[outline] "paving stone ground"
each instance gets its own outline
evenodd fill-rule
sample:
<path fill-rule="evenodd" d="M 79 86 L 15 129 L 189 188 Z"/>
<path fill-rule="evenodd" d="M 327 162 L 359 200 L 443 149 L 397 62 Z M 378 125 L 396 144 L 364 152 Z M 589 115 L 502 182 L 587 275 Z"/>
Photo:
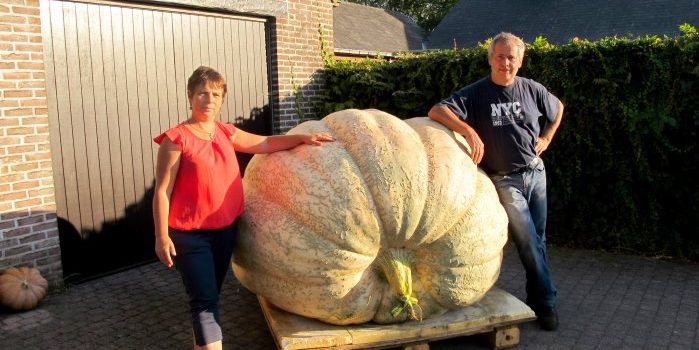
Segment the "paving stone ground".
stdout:
<path fill-rule="evenodd" d="M 520 349 L 682 349 L 699 350 L 699 264 L 664 260 L 594 251 L 551 247 L 549 256 L 552 272 L 559 291 L 560 329 L 554 333 L 539 330 L 535 322 L 520 324 Z M 185 293 L 176 271 L 167 269 L 156 262 L 53 292 L 35 310 L 19 313 L 0 310 L 0 349 L 191 349 L 191 338 Z M 255 349 L 272 350 L 276 348 L 255 296 L 241 286 L 230 273 L 222 291 L 221 313 L 225 349 Z M 524 276 L 516 252 L 508 245 L 497 286 L 524 300 Z M 430 348 L 438 350 L 489 349 L 487 342 L 480 335 L 430 342 Z"/>

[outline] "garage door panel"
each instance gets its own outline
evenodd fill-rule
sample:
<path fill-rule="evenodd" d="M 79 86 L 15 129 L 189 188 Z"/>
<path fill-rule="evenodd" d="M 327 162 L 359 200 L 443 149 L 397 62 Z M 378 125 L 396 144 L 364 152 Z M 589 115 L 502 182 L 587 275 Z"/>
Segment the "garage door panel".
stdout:
<path fill-rule="evenodd" d="M 234 97 L 237 94 L 234 88 L 235 74 L 232 60 L 225 60 L 221 66 L 225 69 L 227 79 L 228 89 L 227 110 L 226 115 L 235 116 L 236 112 Z M 224 38 L 228 38 L 229 44 L 223 46 L 223 57 L 233 57 L 232 42 L 235 38 L 231 36 L 231 27 L 230 22 L 223 22 L 221 32 Z"/>
<path fill-rule="evenodd" d="M 123 51 L 123 62 L 124 74 L 122 78 L 126 88 L 124 92 L 126 100 L 125 113 L 120 113 L 119 118 L 121 122 L 122 130 L 122 143 L 128 143 L 127 149 L 123 152 L 124 160 L 125 164 L 143 164 L 140 152 L 140 118 L 133 118 L 134 115 L 138 116 L 139 93 L 138 88 L 138 83 L 139 77 L 136 72 L 135 37 L 134 22 L 135 20 L 133 14 L 136 10 L 130 9 L 122 9 Z M 125 168 L 124 174 L 126 195 L 126 200 L 132 203 L 139 199 L 138 195 L 144 192 L 142 182 L 143 184 L 142 171 L 137 166 L 133 166 L 128 169 Z"/>
<path fill-rule="evenodd" d="M 188 110 L 187 100 L 181 97 L 186 96 L 185 86 L 186 88 L 186 71 L 185 67 L 191 67 L 191 62 L 186 66 L 185 60 L 182 31 L 184 30 L 184 26 L 181 14 L 173 13 L 170 20 L 171 25 L 166 27 L 171 29 L 171 34 L 172 44 L 171 49 L 173 53 L 173 57 L 172 66 L 168 66 L 168 73 L 173 80 L 171 84 L 168 84 L 168 96 L 171 101 L 175 101 L 176 108 L 172 111 L 171 115 L 186 115 Z M 161 129 L 165 127 L 164 124 Z"/>
<path fill-rule="evenodd" d="M 243 113 L 246 110 L 243 101 L 244 94 L 242 93 L 243 89 L 243 77 L 241 72 L 244 70 L 242 66 L 243 62 L 241 54 L 232 55 L 232 64 L 233 76 L 232 81 L 228 84 L 234 86 L 234 99 L 230 99 L 235 105 L 235 115 L 236 121 L 243 117 Z M 244 48 L 241 45 L 241 41 L 245 39 L 240 34 L 245 32 L 240 30 L 241 22 L 230 22 L 232 42 L 230 46 L 234 52 L 239 53 L 244 52 Z"/>
<path fill-rule="evenodd" d="M 88 14 L 88 5 L 76 2 L 74 10 L 75 18 L 84 18 L 88 20 L 75 22 L 75 30 L 77 45 L 77 68 L 69 69 L 69 80 L 75 79 L 79 89 L 71 91 L 71 103 L 78 114 L 82 114 L 84 118 L 72 118 L 75 143 L 73 147 L 77 150 L 84 147 L 85 153 L 76 153 L 76 163 L 79 189 L 81 218 L 85 226 L 89 225 L 99 230 L 104 219 L 103 210 L 98 148 L 97 125 L 95 106 L 95 90 L 93 85 L 92 64 L 91 54 L 92 50 L 90 38 L 90 18 Z M 73 63 L 69 62 L 69 66 L 73 66 Z M 95 200 L 91 200 L 94 195 Z"/>
<path fill-rule="evenodd" d="M 114 96 L 116 103 L 114 112 L 111 116 L 115 121 L 114 138 L 118 139 L 119 148 L 113 149 L 114 153 L 114 157 L 119 159 L 120 165 L 120 173 L 114 173 L 115 179 L 115 191 L 123 200 L 120 206 L 117 206 L 117 216 L 121 217 L 125 215 L 125 206 L 129 203 L 133 203 L 135 199 L 133 183 L 133 172 L 131 152 L 132 148 L 129 133 L 129 121 L 128 88 L 126 78 L 126 68 L 125 55 L 126 49 L 124 41 L 123 13 L 121 8 L 115 7 L 111 7 L 111 49 L 112 53 L 111 62 L 106 61 L 105 64 L 111 64 L 114 68 L 114 75 L 106 78 L 112 80 L 115 87 Z"/>
<path fill-rule="evenodd" d="M 242 116 L 246 119 L 260 117 L 258 109 L 255 109 L 256 101 L 265 101 L 264 105 L 267 105 L 267 84 L 266 80 L 267 76 L 267 66 L 265 63 L 266 59 L 264 54 L 265 38 L 264 23 L 246 23 L 247 31 L 253 34 L 248 38 L 248 42 L 251 42 L 250 49 L 248 49 L 248 57 L 251 57 L 252 63 L 249 67 L 250 71 L 249 75 L 250 89 L 255 94 L 251 98 L 251 104 L 250 109 L 256 112 L 254 116 L 248 115 Z M 265 77 L 262 79 L 255 79 L 252 77 Z"/>
<path fill-rule="evenodd" d="M 57 15 L 52 17 L 52 32 L 55 36 L 53 55 L 55 72 L 56 96 L 59 103 L 56 109 L 60 114 L 70 116 L 72 112 L 71 91 L 69 83 L 69 70 L 70 64 L 74 64 L 75 59 L 65 49 L 70 45 L 76 46 L 74 38 L 75 34 L 75 25 L 70 20 L 63 21 L 64 8 L 56 6 L 50 10 Z M 74 141 L 72 119 L 70 117 L 62 119 L 58 122 L 60 150 L 63 155 L 62 160 L 62 180 L 68 188 L 74 188 L 73 192 L 69 193 L 65 192 L 65 207 L 57 215 L 63 215 L 73 222 L 81 223 L 77 185 L 77 173 L 75 155 L 73 148 Z M 69 14 L 71 9 L 65 9 Z"/>
<path fill-rule="evenodd" d="M 92 124 L 85 129 L 94 130 L 95 140 L 86 142 L 90 144 L 96 144 L 97 147 L 90 148 L 91 160 L 90 177 L 92 185 L 91 187 L 97 197 L 102 199 L 91 202 L 95 205 L 93 209 L 93 218 L 98 230 L 102 222 L 115 219 L 114 202 L 111 195 L 113 190 L 112 185 L 111 166 L 109 158 L 109 138 L 108 127 L 98 124 L 97 121 L 107 120 L 106 98 L 105 91 L 106 87 L 103 77 L 104 68 L 103 63 L 103 44 L 100 30 L 90 30 L 90 28 L 102 28 L 102 20 L 99 7 L 95 6 L 87 6 L 85 15 L 88 19 L 89 28 L 85 30 L 89 34 L 87 56 L 91 71 L 91 75 L 84 75 L 89 77 L 89 83 L 84 83 L 91 86 L 91 92 L 82 94 L 92 97 L 87 103 L 92 111 L 92 118 L 86 115 L 86 122 Z M 94 175 L 96 172 L 99 176 Z"/>
<path fill-rule="evenodd" d="M 158 83 L 156 54 L 159 50 L 155 47 L 159 36 L 157 30 L 163 31 L 159 26 L 154 25 L 154 16 L 153 11 L 144 11 L 143 16 L 143 67 L 146 79 L 141 79 L 144 90 L 147 98 L 142 99 L 146 105 L 141 108 L 147 111 L 148 118 L 147 135 L 156 135 L 162 128 L 159 113 L 160 104 L 158 94 L 152 93 L 159 90 Z M 153 148 L 150 141 L 142 138 L 142 149 L 147 158 L 144 158 L 144 164 L 154 164 L 150 167 L 144 166 L 145 179 L 153 179 L 155 173 L 154 160 L 157 154 L 157 149 Z M 146 187 L 152 186 L 153 184 L 146 182 Z"/>
<path fill-rule="evenodd" d="M 136 158 L 134 163 L 148 165 L 153 164 L 153 156 L 151 143 L 147 136 L 151 135 L 151 101 L 149 86 L 149 70 L 155 70 L 154 66 L 149 66 L 147 62 L 146 47 L 151 46 L 154 40 L 153 31 L 145 31 L 145 19 L 151 11 L 136 10 L 138 11 L 132 11 L 133 43 L 134 47 L 133 54 L 134 63 L 132 67 L 134 74 L 135 90 L 131 93 L 135 96 L 137 112 L 140 117 L 132 121 L 133 128 L 131 133 L 132 139 L 135 141 L 133 153 Z M 144 166 L 139 168 L 134 168 L 136 193 L 144 193 L 145 189 L 153 185 L 148 180 L 154 178 L 153 166 Z"/>
<path fill-rule="evenodd" d="M 98 147 L 107 153 L 101 153 L 100 159 L 103 164 L 103 188 L 105 192 L 105 208 L 112 209 L 106 211 L 105 220 L 114 220 L 124 215 L 124 209 L 126 205 L 122 175 L 123 171 L 121 152 L 122 146 L 119 130 L 118 107 L 116 73 L 114 54 L 113 22 L 112 9 L 105 7 L 99 7 L 100 19 L 99 31 L 95 30 L 101 39 L 101 63 L 93 65 L 93 77 L 104 82 L 104 91 L 95 93 L 98 95 L 104 94 L 104 114 L 99 115 L 104 117 L 101 124 L 105 129 L 107 138 L 102 140 L 106 141 L 106 147 L 102 142 Z M 100 50 L 95 46 L 95 51 Z M 101 67 L 101 71 L 97 68 Z"/>
<path fill-rule="evenodd" d="M 155 67 L 163 67 L 165 68 L 158 70 L 159 80 L 167 83 L 163 84 L 157 84 L 158 89 L 163 91 L 164 100 L 167 107 L 167 114 L 173 118 L 168 125 L 160 125 L 158 131 L 166 128 L 187 116 L 186 95 L 184 91 L 182 79 L 178 77 L 177 66 L 182 65 L 181 58 L 181 54 L 175 54 L 182 48 L 175 45 L 175 35 L 176 29 L 173 24 L 173 17 L 179 14 L 154 12 L 156 28 L 155 32 L 156 36 L 155 41 L 157 47 L 159 41 L 163 42 L 162 47 L 158 47 L 157 52 L 162 53 L 159 57 L 158 63 Z M 179 57 L 179 62 L 175 61 Z M 178 74 L 184 74 L 184 69 L 183 72 Z"/>
<path fill-rule="evenodd" d="M 216 62 L 215 66 L 219 68 L 219 72 L 225 76 L 223 77 L 228 77 L 229 72 L 228 71 L 225 58 L 225 41 L 229 39 L 225 37 L 224 32 L 224 20 L 221 18 L 214 18 L 213 29 L 216 34 L 213 36 L 215 44 L 215 50 Z M 223 102 L 222 108 L 221 115 L 229 116 L 231 113 L 230 109 L 230 105 L 227 100 Z"/>
<path fill-rule="evenodd" d="M 59 20 L 52 20 L 51 8 L 46 4 L 42 4 L 43 8 L 41 10 L 42 34 L 45 37 L 53 37 L 52 43 L 44 46 L 45 68 L 47 72 L 54 72 L 46 75 L 47 97 L 47 107 L 49 115 L 58 115 L 58 99 L 55 95 L 57 90 L 56 85 L 56 70 L 54 58 L 54 45 L 61 45 L 62 37 L 57 35 L 51 35 L 58 28 L 63 28 L 56 22 Z M 53 173 L 56 184 L 55 189 L 55 198 L 58 216 L 67 217 L 66 206 L 67 199 L 64 186 L 58 186 L 58 183 L 63 183 L 64 179 L 63 168 L 63 157 L 54 157 L 53 162 Z M 61 137 L 59 124 L 55 122 L 49 123 L 50 145 L 53 153 L 61 149 Z"/>
<path fill-rule="evenodd" d="M 85 130 L 85 111 L 83 107 L 82 84 L 80 52 L 80 42 L 77 37 L 79 30 L 75 5 L 63 7 L 66 53 L 67 82 L 60 84 L 69 91 L 69 105 L 71 118 L 66 123 L 66 135 L 71 132 L 70 138 L 74 152 L 73 163 L 74 172 L 69 175 L 71 179 L 77 186 L 77 199 L 73 199 L 72 202 L 78 201 L 75 207 L 71 206 L 69 199 L 69 210 L 80 212 L 76 216 L 83 226 L 93 227 L 92 212 L 88 165 L 85 152 L 75 152 L 79 150 L 87 150 Z"/>

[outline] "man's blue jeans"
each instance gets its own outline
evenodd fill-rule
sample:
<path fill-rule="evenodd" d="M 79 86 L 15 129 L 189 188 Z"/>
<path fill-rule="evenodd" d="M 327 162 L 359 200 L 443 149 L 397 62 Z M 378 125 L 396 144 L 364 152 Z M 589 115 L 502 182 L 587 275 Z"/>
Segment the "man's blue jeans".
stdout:
<path fill-rule="evenodd" d="M 520 174 L 506 175 L 491 175 L 490 177 L 496 188 L 501 203 L 505 209 L 509 220 L 509 230 L 510 238 L 515 245 L 526 273 L 526 281 L 527 304 L 535 310 L 555 307 L 556 301 L 556 290 L 548 266 L 546 254 L 546 230 L 547 210 L 546 177 L 544 162 L 540 160 L 535 167 Z"/>
<path fill-rule="evenodd" d="M 236 230 L 236 222 L 222 229 L 206 230 L 180 231 L 170 228 L 168 232 L 176 248 L 175 266 L 180 273 L 189 298 L 191 317 L 196 345 L 201 346 L 222 340 L 218 304 L 220 291 L 225 277 L 229 268 L 235 242 Z"/>

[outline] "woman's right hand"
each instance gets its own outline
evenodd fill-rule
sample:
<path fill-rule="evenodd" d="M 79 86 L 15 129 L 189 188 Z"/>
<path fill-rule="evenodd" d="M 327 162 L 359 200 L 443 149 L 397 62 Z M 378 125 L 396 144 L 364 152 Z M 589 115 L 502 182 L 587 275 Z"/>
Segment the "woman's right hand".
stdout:
<path fill-rule="evenodd" d="M 171 268 L 173 265 L 173 258 L 176 254 L 175 246 L 169 236 L 162 238 L 156 238 L 155 247 L 155 252 L 159 259 L 166 267 Z"/>
<path fill-rule="evenodd" d="M 174 245 L 168 234 L 168 223 L 170 203 L 170 197 L 179 168 L 180 156 L 181 152 L 178 147 L 166 137 L 162 141 L 158 150 L 153 201 L 153 214 L 155 230 L 155 252 L 159 259 L 168 269 L 174 265 L 172 257 L 177 256 Z"/>

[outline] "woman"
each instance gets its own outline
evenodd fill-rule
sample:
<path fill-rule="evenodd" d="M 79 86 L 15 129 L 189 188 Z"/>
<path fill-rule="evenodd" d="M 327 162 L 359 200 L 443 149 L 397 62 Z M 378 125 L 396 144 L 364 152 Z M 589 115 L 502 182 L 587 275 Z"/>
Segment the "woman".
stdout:
<path fill-rule="evenodd" d="M 243 197 L 242 182 L 235 152 L 253 153 L 268 153 L 289 149 L 301 144 L 318 145 L 325 141 L 333 141 L 332 137 L 326 133 L 293 135 L 261 136 L 248 133 L 233 126 L 215 121 L 227 92 L 226 82 L 221 74 L 211 68 L 202 66 L 196 69 L 188 80 L 187 89 L 191 112 L 190 118 L 168 130 L 153 140 L 160 145 L 157 157 L 155 189 L 153 204 L 153 213 L 155 225 L 155 251 L 160 261 L 169 268 L 175 264 L 181 275 L 190 300 L 195 349 L 222 349 L 222 335 L 219 323 L 218 299 L 223 280 L 228 270 L 233 249 L 236 229 L 234 221 L 243 212 Z"/>

